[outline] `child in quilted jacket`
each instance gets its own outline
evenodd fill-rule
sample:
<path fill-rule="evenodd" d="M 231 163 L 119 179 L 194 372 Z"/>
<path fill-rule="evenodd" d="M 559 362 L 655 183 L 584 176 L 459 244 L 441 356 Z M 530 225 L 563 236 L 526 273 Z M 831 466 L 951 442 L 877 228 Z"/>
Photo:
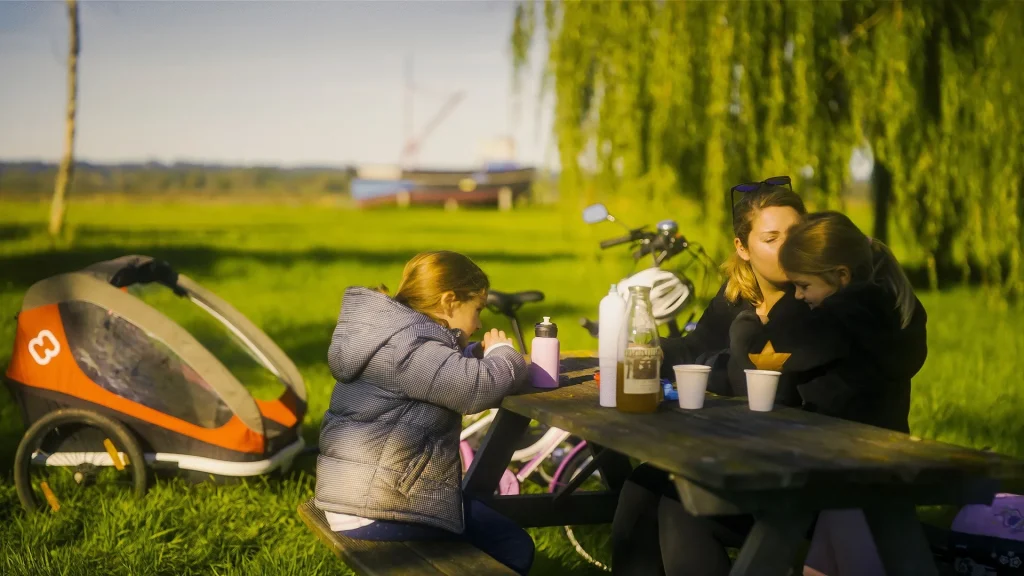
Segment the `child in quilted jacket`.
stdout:
<path fill-rule="evenodd" d="M 324 511 L 333 530 L 352 538 L 377 541 L 466 540 L 520 574 L 529 572 L 535 547 L 530 536 L 512 521 L 479 502 L 462 496 L 459 445 L 462 416 L 499 406 L 503 398 L 527 382 L 527 363 L 503 332 L 492 330 L 483 336 L 482 343 L 468 347 L 468 338 L 481 328 L 479 314 L 485 304 L 489 282 L 483 271 L 467 257 L 450 251 L 420 253 L 406 264 L 397 292 L 390 297 L 385 289 L 347 288 L 329 352 L 329 365 L 336 382 L 321 430 L 314 503 Z"/>

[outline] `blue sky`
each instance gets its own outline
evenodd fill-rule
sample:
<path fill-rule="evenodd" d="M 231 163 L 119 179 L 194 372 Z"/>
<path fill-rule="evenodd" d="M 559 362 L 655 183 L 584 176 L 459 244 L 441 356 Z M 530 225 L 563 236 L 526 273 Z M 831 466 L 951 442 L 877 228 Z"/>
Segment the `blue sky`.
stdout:
<path fill-rule="evenodd" d="M 550 134 L 551 102 L 538 103 L 539 69 L 547 48 L 538 42 L 518 106 L 511 89 L 511 60 L 508 43 L 515 5 L 507 0 L 241 1 L 108 2 L 80 0 L 81 41 L 77 154 L 80 159 L 99 162 L 148 160 L 295 165 L 299 164 L 396 163 L 405 137 L 404 89 L 406 55 L 413 54 L 416 88 L 414 120 L 418 133 L 454 90 L 465 90 L 465 97 L 423 145 L 418 162 L 433 166 L 476 166 L 483 141 L 510 134 L 515 140 L 519 162 L 557 165 L 555 144 Z M 0 158 L 57 160 L 61 154 L 66 83 L 67 21 L 63 2 L 42 1 L 0 2 Z"/>

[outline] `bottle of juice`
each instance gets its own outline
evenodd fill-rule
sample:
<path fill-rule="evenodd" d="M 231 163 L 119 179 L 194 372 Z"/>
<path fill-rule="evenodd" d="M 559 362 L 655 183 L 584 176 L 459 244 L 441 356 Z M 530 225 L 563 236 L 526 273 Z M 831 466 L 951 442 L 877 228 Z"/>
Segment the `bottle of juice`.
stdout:
<path fill-rule="evenodd" d="M 616 384 L 616 407 L 619 411 L 629 413 L 651 413 L 656 411 L 661 399 L 660 369 L 663 356 L 657 326 L 653 314 L 650 299 L 650 287 L 640 286 L 631 286 L 629 292 L 629 296 L 620 332 Z"/>

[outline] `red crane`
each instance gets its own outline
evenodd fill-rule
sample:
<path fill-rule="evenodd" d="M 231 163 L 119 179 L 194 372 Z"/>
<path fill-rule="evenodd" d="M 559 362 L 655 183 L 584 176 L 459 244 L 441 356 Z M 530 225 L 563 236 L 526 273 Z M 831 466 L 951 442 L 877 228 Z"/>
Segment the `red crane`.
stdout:
<path fill-rule="evenodd" d="M 439 126 L 461 101 L 465 96 L 465 91 L 458 91 L 451 95 L 448 99 L 423 130 L 417 138 L 408 140 L 402 151 L 400 163 L 405 167 L 411 167 L 415 160 L 421 146 L 428 136 Z"/>
<path fill-rule="evenodd" d="M 413 59 L 411 54 L 407 57 L 406 76 L 406 142 L 400 155 L 400 164 L 405 168 L 410 168 L 415 161 L 422 144 L 431 133 L 446 119 L 465 96 L 465 91 L 461 90 L 451 94 L 439 110 L 423 130 L 418 137 L 413 137 L 413 97 L 415 89 L 413 82 Z"/>

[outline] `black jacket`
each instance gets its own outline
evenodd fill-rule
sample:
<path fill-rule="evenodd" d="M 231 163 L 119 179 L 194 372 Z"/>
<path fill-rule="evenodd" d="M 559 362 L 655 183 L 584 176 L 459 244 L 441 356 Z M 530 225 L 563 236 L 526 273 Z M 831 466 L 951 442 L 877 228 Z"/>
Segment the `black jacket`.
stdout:
<path fill-rule="evenodd" d="M 754 367 L 747 354 L 760 352 L 769 339 L 777 352 L 789 352 L 791 356 L 783 367 L 778 400 L 787 405 L 797 405 L 832 416 L 908 433 L 908 416 L 910 405 L 911 378 L 921 369 L 927 355 L 926 324 L 928 315 L 918 300 L 910 324 L 902 330 L 894 296 L 889 290 L 872 283 L 854 283 L 831 296 L 810 313 L 783 323 L 769 322 L 763 325 L 754 313 L 736 314 L 731 331 L 731 352 L 729 360 L 729 377 L 734 394 L 745 395 L 745 376 L 742 369 Z"/>
<path fill-rule="evenodd" d="M 674 380 L 673 364 L 705 364 L 713 367 L 708 384 L 708 390 L 719 395 L 746 395 L 745 385 L 738 390 L 731 387 L 727 363 L 731 346 L 730 330 L 735 319 L 742 313 L 747 313 L 757 319 L 754 306 L 742 299 L 735 303 L 729 302 L 725 296 L 724 284 L 702 314 L 694 331 L 686 336 L 678 338 L 663 338 L 660 343 L 664 353 L 661 377 Z M 806 304 L 796 299 L 791 288 L 772 308 L 768 315 L 770 324 L 782 326 L 806 322 L 811 312 Z M 790 390 L 784 387 L 786 379 L 782 380 L 776 402 L 796 407 L 802 404 L 795 389 Z"/>

